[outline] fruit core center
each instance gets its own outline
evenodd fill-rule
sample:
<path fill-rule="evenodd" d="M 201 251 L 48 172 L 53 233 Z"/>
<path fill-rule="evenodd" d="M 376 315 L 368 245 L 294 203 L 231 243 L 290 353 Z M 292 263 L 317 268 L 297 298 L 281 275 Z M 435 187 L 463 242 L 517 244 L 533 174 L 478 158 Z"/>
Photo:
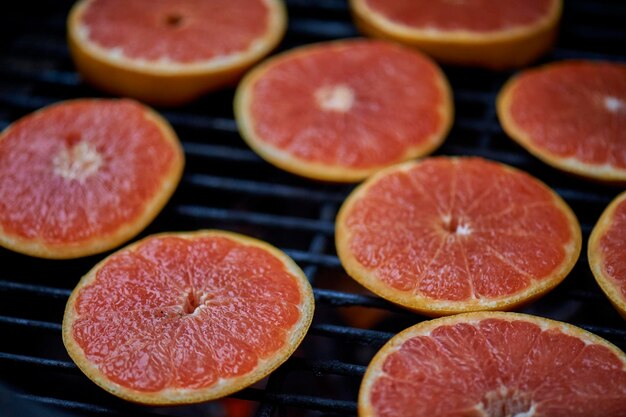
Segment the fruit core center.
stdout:
<path fill-rule="evenodd" d="M 85 141 L 80 141 L 73 135 L 69 135 L 66 139 L 66 146 L 62 148 L 60 152 L 53 156 L 53 170 L 55 174 L 70 180 L 76 180 L 82 182 L 87 178 L 96 173 L 102 165 L 103 161 L 101 155 L 93 145 Z"/>
<path fill-rule="evenodd" d="M 615 113 L 622 109 L 626 108 L 626 103 L 622 100 L 618 98 L 610 96 L 606 96 L 604 99 L 604 105 L 606 109 L 610 112 Z"/>
<path fill-rule="evenodd" d="M 184 300 L 183 307 L 183 312 L 186 314 L 192 314 L 196 312 L 203 304 L 200 295 L 193 291 L 190 291 L 186 296 Z"/>
<path fill-rule="evenodd" d="M 347 85 L 340 84 L 338 85 L 321 87 L 315 91 L 315 98 L 317 103 L 322 110 L 327 111 L 341 112 L 341 113 L 349 111 L 352 107 L 355 99 L 354 91 Z"/>
<path fill-rule="evenodd" d="M 529 394 L 515 390 L 511 390 L 506 387 L 502 386 L 498 389 L 487 393 L 480 404 L 476 407 L 482 412 L 483 417 L 532 417 L 536 415 L 536 405 L 532 400 Z"/>
<path fill-rule="evenodd" d="M 442 225 L 445 231 L 449 233 L 458 235 L 463 236 L 469 235 L 471 232 L 469 225 L 461 221 L 457 218 L 453 216 L 449 215 L 445 215 L 442 219 L 443 220 Z"/>
<path fill-rule="evenodd" d="M 171 28 L 175 28 L 179 27 L 183 24 L 184 20 L 184 18 L 181 14 L 173 12 L 166 15 L 165 20 L 166 25 Z"/>

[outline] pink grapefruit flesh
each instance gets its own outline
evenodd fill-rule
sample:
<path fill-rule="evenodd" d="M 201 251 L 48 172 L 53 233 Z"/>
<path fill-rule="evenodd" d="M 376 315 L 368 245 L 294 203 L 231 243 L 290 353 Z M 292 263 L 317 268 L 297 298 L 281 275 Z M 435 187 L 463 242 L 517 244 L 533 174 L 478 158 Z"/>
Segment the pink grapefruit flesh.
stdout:
<path fill-rule="evenodd" d="M 415 0 L 351 0 L 350 5 L 357 25 L 362 32 L 375 37 L 392 40 L 418 49 L 439 61 L 454 64 L 503 69 L 526 65 L 546 52 L 554 42 L 562 9 L 562 0 Z"/>
<path fill-rule="evenodd" d="M 165 234 L 152 236 L 119 251 L 99 263 L 81 280 L 68 301 L 63 324 L 63 337 L 70 356 L 87 376 L 107 391 L 128 400 L 150 404 L 194 403 L 220 397 L 239 390 L 263 378 L 288 358 L 303 338 L 312 318 L 313 308 L 312 291 L 304 275 L 291 259 L 275 248 L 251 238 L 221 231 L 201 231 L 193 233 Z"/>
<path fill-rule="evenodd" d="M 498 96 L 498 115 L 504 129 L 510 137 L 543 161 L 559 169 L 581 176 L 600 181 L 626 183 L 626 150 L 624 146 L 624 131 L 626 127 L 626 65 L 616 63 L 584 61 L 564 61 L 525 71 L 508 82 Z"/>
<path fill-rule="evenodd" d="M 110 249 L 126 241 L 143 229 L 158 213 L 172 194 L 181 176 L 184 161 L 181 146 L 175 134 L 167 122 L 151 110 L 136 102 L 128 100 L 85 100 L 70 101 L 49 106 L 17 121 L 7 128 L 0 137 L 0 224 L 0 245 L 19 252 L 47 258 L 68 258 L 89 255 Z"/>
<path fill-rule="evenodd" d="M 452 104 L 450 89 L 443 74 L 436 65 L 419 53 L 387 42 L 359 40 L 352 40 L 307 46 L 285 53 L 262 64 L 246 76 L 238 88 L 235 101 L 235 111 L 240 131 L 243 137 L 254 150 L 271 163 L 290 172 L 316 179 L 342 182 L 357 181 L 388 165 L 429 153 L 441 144 L 451 124 Z"/>
<path fill-rule="evenodd" d="M 620 193 L 606 209 L 591 233 L 588 246 L 588 260 L 592 271 L 596 280 L 604 292 L 621 315 L 626 319 L 626 193 Z"/>
<path fill-rule="evenodd" d="M 408 27 L 419 28 L 430 28 L 434 31 L 442 31 L 447 32 L 462 31 L 482 33 L 496 32 L 531 25 L 545 17 L 553 6 L 555 0 L 509 0 L 505 2 L 498 0 L 364 0 L 368 7 L 383 15 L 388 19 Z"/>
<path fill-rule="evenodd" d="M 477 158 L 458 158 L 438 157 L 399 165 L 378 173 L 355 190 L 348 198 L 339 212 L 336 229 L 336 246 L 342 264 L 350 276 L 372 291 L 403 306 L 430 315 L 441 315 L 468 311 L 511 308 L 540 296 L 558 284 L 574 266 L 580 252 L 581 234 L 577 219 L 564 201 L 545 185 L 526 173 L 504 165 Z"/>
<path fill-rule="evenodd" d="M 178 0 L 174 2 L 165 0 L 91 0 L 82 17 L 81 22 L 84 27 L 89 40 L 100 48 L 107 50 L 115 50 L 127 58 L 151 61 L 167 60 L 181 64 L 205 61 L 238 53 L 250 48 L 255 39 L 263 36 L 269 23 L 269 9 L 263 0 Z"/>
<path fill-rule="evenodd" d="M 402 332 L 390 340 L 376 355 L 368 367 L 359 394 L 359 417 L 432 416 L 461 417 L 467 416 L 484 417 L 597 417 L 626 415 L 626 355 L 616 347 L 595 335 L 574 326 L 538 317 L 514 313 L 483 312 L 464 314 L 423 322 Z"/>
<path fill-rule="evenodd" d="M 78 70 L 85 79 L 98 87 L 114 94 L 136 98 L 149 103 L 169 106 L 184 104 L 209 91 L 234 84 L 247 69 L 270 52 L 282 40 L 286 27 L 286 14 L 282 0 L 182 0 L 178 1 L 160 0 L 81 0 L 75 4 L 68 18 L 68 38 L 71 53 Z"/>

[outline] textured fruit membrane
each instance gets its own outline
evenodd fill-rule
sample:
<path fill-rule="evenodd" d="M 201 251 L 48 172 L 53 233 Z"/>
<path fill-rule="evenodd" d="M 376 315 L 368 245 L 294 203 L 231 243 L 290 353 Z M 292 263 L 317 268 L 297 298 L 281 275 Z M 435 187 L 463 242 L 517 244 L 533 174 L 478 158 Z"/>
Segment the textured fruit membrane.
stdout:
<path fill-rule="evenodd" d="M 396 23 L 415 28 L 426 30 L 492 32 L 536 24 L 546 17 L 557 0 L 411 0 L 364 0 L 368 7 L 388 19 Z"/>
<path fill-rule="evenodd" d="M 626 371 L 624 362 L 608 348 L 581 337 L 567 334 L 555 327 L 542 327 L 529 321 L 509 321 L 491 318 L 471 323 L 459 323 L 439 326 L 427 334 L 411 337 L 395 349 L 384 359 L 381 372 L 372 386 L 369 397 L 377 417 L 414 416 L 443 416 L 526 417 L 539 416 L 562 417 L 624 416 L 626 400 Z"/>
<path fill-rule="evenodd" d="M 600 240 L 600 249 L 602 254 L 603 264 L 603 270 L 612 280 L 619 290 L 622 298 L 626 299 L 626 199 L 620 203 L 616 207 L 609 227 L 604 233 Z"/>
<path fill-rule="evenodd" d="M 626 65 L 607 63 L 579 62 L 574 61 L 549 66 L 521 74 L 512 93 L 509 112 L 514 122 L 528 138 L 532 146 L 563 158 L 573 158 L 585 163 L 597 165 L 608 164 L 615 167 L 626 168 L 626 146 L 624 146 L 624 132 L 626 128 Z"/>
<path fill-rule="evenodd" d="M 445 99 L 439 71 L 430 61 L 418 54 L 383 42 L 368 41 L 354 42 L 339 45 L 314 47 L 274 62 L 252 86 L 250 112 L 256 136 L 263 142 L 305 161 L 358 168 L 367 168 L 400 160 L 409 148 L 428 145 L 435 134 L 441 132 L 444 121 L 441 108 Z"/>
<path fill-rule="evenodd" d="M 407 170 L 396 171 L 380 178 L 368 187 L 367 191 L 353 205 L 346 218 L 351 253 L 361 265 L 375 273 L 385 284 L 398 290 L 440 300 L 490 299 L 511 295 L 526 289 L 535 282 L 548 277 L 566 258 L 565 246 L 573 240 L 568 219 L 561 209 L 555 205 L 555 199 L 548 188 L 524 173 L 507 169 L 499 164 L 475 158 L 450 159 L 446 158 L 430 158 Z"/>
<path fill-rule="evenodd" d="M 268 30 L 269 22 L 269 9 L 263 0 L 132 0 L 92 0 L 81 18 L 82 27 L 88 35 L 89 40 L 112 53 L 121 54 L 126 57 L 154 61 L 189 63 L 223 57 L 248 50 L 256 40 L 264 36 Z"/>
<path fill-rule="evenodd" d="M 204 388 L 215 384 L 219 379 L 241 376 L 254 370 L 260 360 L 265 359 L 284 347 L 290 330 L 300 318 L 299 305 L 301 296 L 297 282 L 278 259 L 263 249 L 238 243 L 224 237 L 204 237 L 191 240 L 174 237 L 156 237 L 142 243 L 137 247 L 118 253 L 108 260 L 98 272 L 94 283 L 82 289 L 74 306 L 78 319 L 73 323 L 72 334 L 90 362 L 94 363 L 110 380 L 125 387 L 147 392 L 154 392 L 169 388 Z"/>
<path fill-rule="evenodd" d="M 176 156 L 174 148 L 153 120 L 147 119 L 145 108 L 132 101 L 81 100 L 52 106 L 14 122 L 0 142 L 0 225 L 6 234 L 26 239 L 38 239 L 48 243 L 76 243 L 112 233 L 144 213 L 146 205 L 161 188 L 166 174 L 170 172 Z"/>

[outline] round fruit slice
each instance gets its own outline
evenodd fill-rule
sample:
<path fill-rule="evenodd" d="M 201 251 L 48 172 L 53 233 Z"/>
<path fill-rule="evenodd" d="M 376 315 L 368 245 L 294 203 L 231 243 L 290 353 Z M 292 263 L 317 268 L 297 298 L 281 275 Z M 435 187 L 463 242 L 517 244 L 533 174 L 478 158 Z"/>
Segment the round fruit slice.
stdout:
<path fill-rule="evenodd" d="M 588 259 L 591 269 L 596 280 L 604 292 L 621 315 L 626 319 L 626 191 L 614 199 L 599 219 L 590 236 L 588 246 Z"/>
<path fill-rule="evenodd" d="M 434 316 L 478 310 L 509 309 L 541 296 L 560 283 L 573 267 L 580 253 L 581 233 L 577 219 L 565 202 L 543 183 L 523 172 L 508 166 L 478 158 L 455 158 L 439 157 L 403 164 L 380 172 L 353 191 L 339 211 L 336 226 L 336 248 L 342 264 L 350 276 L 375 293 L 391 301 L 424 314 Z"/>
<path fill-rule="evenodd" d="M 85 79 L 100 88 L 114 94 L 132 97 L 154 104 L 177 105 L 193 100 L 204 93 L 233 83 L 252 65 L 270 52 L 281 40 L 286 29 L 286 13 L 281 0 L 185 0 L 175 1 L 153 0 L 81 0 L 73 7 L 68 19 L 68 33 L 70 50 L 78 70 Z"/>
<path fill-rule="evenodd" d="M 237 234 L 219 231 L 201 231 L 190 233 L 163 234 L 148 237 L 121 250 L 103 260 L 81 279 L 68 301 L 63 322 L 63 339 L 70 356 L 87 376 L 105 390 L 127 400 L 148 404 L 194 403 L 221 397 L 242 389 L 265 377 L 287 359 L 301 342 L 312 320 L 314 305 L 312 290 L 303 272 L 287 255 L 266 243 Z"/>
<path fill-rule="evenodd" d="M 606 62 L 564 61 L 523 72 L 506 83 L 499 94 L 497 101 L 498 115 L 503 128 L 508 135 L 531 153 L 549 165 L 567 172 L 595 180 L 626 184 L 626 148 L 624 144 L 624 132 L 626 128 L 626 65 Z"/>
<path fill-rule="evenodd" d="M 463 416 L 504 417 L 589 417 L 624 416 L 626 411 L 626 355 L 611 343 L 589 332 L 568 324 L 523 314 L 495 312 L 483 312 L 458 315 L 420 323 L 393 337 L 374 357 L 365 374 L 359 394 L 359 417 L 390 417 L 401 416 L 424 417 L 436 416 L 459 417 Z"/>
<path fill-rule="evenodd" d="M 9 126 L 0 137 L 0 245 L 20 253 L 46 258 L 74 258 L 102 252 L 118 246 L 143 230 L 157 215 L 172 195 L 182 175 L 184 156 L 176 134 L 163 118 L 143 105 L 130 100 L 96 100 L 82 99 L 51 105 L 21 119 Z"/>
<path fill-rule="evenodd" d="M 378 41 L 352 40 L 307 46 L 285 53 L 262 64 L 248 74 L 238 88 L 235 99 L 235 113 L 241 135 L 259 155 L 274 165 L 296 174 L 315 179 L 342 182 L 359 181 L 381 168 L 401 161 L 430 153 L 442 143 L 452 123 L 452 105 L 451 92 L 445 76 L 435 64 L 419 53 L 390 43 Z"/>
<path fill-rule="evenodd" d="M 546 52 L 554 42 L 562 10 L 562 0 L 422 0 L 350 0 L 351 8 L 357 25 L 361 31 L 372 36 L 389 39 L 416 47 L 441 62 L 501 69 L 526 65 Z"/>

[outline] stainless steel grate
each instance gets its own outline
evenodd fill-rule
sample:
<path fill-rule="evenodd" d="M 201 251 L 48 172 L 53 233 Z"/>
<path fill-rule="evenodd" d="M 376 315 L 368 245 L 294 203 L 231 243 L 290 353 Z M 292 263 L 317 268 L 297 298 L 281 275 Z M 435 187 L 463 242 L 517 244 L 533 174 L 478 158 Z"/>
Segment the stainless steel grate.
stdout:
<path fill-rule="evenodd" d="M 367 364 L 378 347 L 396 332 L 425 318 L 402 310 L 351 285 L 334 252 L 333 235 L 336 210 L 352 187 L 322 184 L 301 179 L 273 168 L 248 149 L 237 133 L 231 107 L 233 90 L 214 93 L 185 108 L 163 110 L 183 141 L 187 162 L 184 179 L 171 202 L 142 236 L 160 231 L 223 228 L 249 234 L 281 247 L 303 267 L 315 288 L 317 311 L 313 327 L 296 355 L 270 377 L 266 385 L 244 390 L 233 397 L 255 402 L 256 416 L 355 416 L 358 385 Z M 153 416 L 216 415 L 210 404 L 160 409 L 128 404 L 105 393 L 87 380 L 70 361 L 62 345 L 60 327 L 66 298 L 77 281 L 101 256 L 65 261 L 36 260 L 0 249 L 0 366 L 1 380 L 14 388 L 25 404 L 41 404 L 82 415 L 132 416 Z M 102 95 L 97 91 L 82 84 L 72 65 L 65 42 L 65 16 L 72 2 L 68 0 L 21 0 L 0 18 L 0 129 L 21 116 L 47 104 L 66 99 Z M 474 69 L 444 68 L 454 88 L 456 119 L 450 137 L 437 154 L 477 155 L 511 164 L 530 172 L 552 186 L 572 207 L 581 221 L 585 240 L 602 210 L 620 190 L 584 182 L 547 168 L 505 137 L 495 117 L 494 96 L 511 73 L 496 73 Z M 544 61 L 571 58 L 626 60 L 626 6 L 620 1 L 567 0 L 558 47 Z M 574 271 L 555 291 L 521 311 L 567 321 L 587 329 L 626 349 L 626 326 L 594 283 L 584 252 Z M 280 50 L 307 43 L 358 35 L 351 21 L 346 0 L 287 0 L 291 23 Z M 376 326 L 367 330 L 357 322 L 373 314 L 380 316 Z"/>

